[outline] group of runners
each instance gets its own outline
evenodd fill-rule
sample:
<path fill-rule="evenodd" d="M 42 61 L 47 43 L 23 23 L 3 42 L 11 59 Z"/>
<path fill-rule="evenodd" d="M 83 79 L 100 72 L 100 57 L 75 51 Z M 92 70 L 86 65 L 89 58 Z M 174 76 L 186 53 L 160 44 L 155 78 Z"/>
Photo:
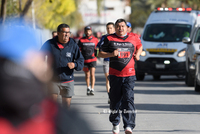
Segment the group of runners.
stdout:
<path fill-rule="evenodd" d="M 54 99 L 57 100 L 57 96 L 59 92 L 62 97 L 62 102 L 63 106 L 68 108 L 70 107 L 71 99 L 74 94 L 74 69 L 78 71 L 83 70 L 85 74 L 85 79 L 87 87 L 86 92 L 87 95 L 94 95 L 95 77 L 95 72 L 97 57 L 104 58 L 103 69 L 105 74 L 106 82 L 106 87 L 109 98 L 108 102 L 110 106 L 111 111 L 109 119 L 113 126 L 112 132 L 115 134 L 119 134 L 120 114 L 121 112 L 123 120 L 124 125 L 124 129 L 126 134 L 131 134 L 133 129 L 135 126 L 135 115 L 136 117 L 134 102 L 134 89 L 136 77 L 135 76 L 135 70 L 134 68 L 135 60 L 139 60 L 140 55 L 142 51 L 142 45 L 138 35 L 131 32 L 131 24 L 123 19 L 118 19 L 115 23 L 111 22 L 107 23 L 106 27 L 107 31 L 107 34 L 103 36 L 100 41 L 92 34 L 92 26 L 85 26 L 84 31 L 85 36 L 79 39 L 78 44 L 74 39 L 70 37 L 70 29 L 69 25 L 65 24 L 60 24 L 57 29 L 57 36 L 45 42 L 40 51 L 45 51 L 48 56 L 47 63 L 53 61 L 54 76 L 53 79 L 53 85 L 51 89 L 51 93 Z"/>

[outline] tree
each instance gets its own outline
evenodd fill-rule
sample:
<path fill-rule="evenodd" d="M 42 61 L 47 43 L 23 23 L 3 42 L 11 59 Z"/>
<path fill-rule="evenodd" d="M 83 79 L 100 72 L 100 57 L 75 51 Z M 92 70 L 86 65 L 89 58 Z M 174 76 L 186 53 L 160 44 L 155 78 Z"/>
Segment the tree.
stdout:
<path fill-rule="evenodd" d="M 180 0 L 158 0 L 160 1 L 152 0 L 147 0 L 146 3 L 147 5 L 151 5 L 151 10 L 153 10 L 157 7 L 172 7 L 173 8 L 180 7 L 181 3 Z"/>
<path fill-rule="evenodd" d="M 97 13 L 99 17 L 100 15 L 100 13 L 102 9 L 102 0 L 97 0 Z M 104 8 L 105 8 L 105 7 L 104 6 Z"/>
<path fill-rule="evenodd" d="M 34 0 L 27 0 L 27 1 L 24 8 L 20 14 L 20 17 L 23 18 L 27 13 L 33 1 Z"/>
<path fill-rule="evenodd" d="M 27 14 L 33 0 L 27 0 L 25 3 L 24 1 L 25 5 L 23 10 L 21 10 L 21 0 L 19 0 L 19 4 L 20 3 L 17 7 L 17 1 L 9 0 L 2 0 L 1 3 L 1 13 L 0 20 L 0 24 L 4 24 L 4 21 L 5 23 L 7 17 L 13 17 L 20 16 L 21 18 L 25 18 L 23 17 Z"/>
<path fill-rule="evenodd" d="M 26 20 L 27 21 L 31 21 L 32 15 L 31 10 L 29 10 L 31 7 L 32 2 L 34 1 L 34 5 L 36 19 L 38 23 L 42 27 L 53 30 L 61 23 L 66 23 L 70 25 L 71 26 L 81 27 L 83 24 L 82 17 L 80 13 L 78 11 L 78 4 L 82 1 L 80 0 L 1 0 L 1 10 L 0 23 L 2 23 L 6 21 L 9 21 L 9 18 L 21 18 Z"/>
<path fill-rule="evenodd" d="M 39 5 L 42 5 L 37 7 L 40 7 L 36 9 L 36 15 L 38 22 L 46 28 L 53 30 L 55 30 L 59 24 L 68 22 L 69 25 L 73 24 L 75 21 L 72 22 L 72 20 L 76 20 L 76 16 L 73 16 L 73 14 L 76 15 L 79 13 L 77 12 L 76 11 L 76 1 L 74 0 L 51 0 L 51 2 L 49 2 L 49 0 L 42 1 L 38 0 Z"/>
<path fill-rule="evenodd" d="M 146 0 L 131 0 L 131 8 L 132 12 L 131 10 L 130 21 L 131 22 L 133 29 L 136 26 L 143 27 L 148 17 L 151 12 L 150 7 L 151 6 L 143 3 L 146 3 Z"/>
<path fill-rule="evenodd" d="M 196 10 L 199 9 L 200 9 L 200 0 L 131 0 L 131 6 L 132 12 L 130 16 L 130 22 L 131 22 L 133 27 L 138 26 L 143 27 L 148 17 L 153 10 L 155 10 L 156 7 L 170 7 L 174 8 L 179 7 L 191 7 Z"/>
<path fill-rule="evenodd" d="M 1 14 L 0 19 L 0 24 L 3 24 L 5 22 L 6 16 L 6 6 L 7 0 L 2 0 L 1 5 L 1 12 L 0 16 Z"/>
<path fill-rule="evenodd" d="M 64 22 L 65 22 L 71 26 L 72 27 L 76 27 L 78 29 L 82 28 L 84 25 L 82 17 L 82 14 L 77 10 L 79 5 L 81 1 L 82 0 L 75 0 L 75 2 L 76 10 L 64 18 Z"/>

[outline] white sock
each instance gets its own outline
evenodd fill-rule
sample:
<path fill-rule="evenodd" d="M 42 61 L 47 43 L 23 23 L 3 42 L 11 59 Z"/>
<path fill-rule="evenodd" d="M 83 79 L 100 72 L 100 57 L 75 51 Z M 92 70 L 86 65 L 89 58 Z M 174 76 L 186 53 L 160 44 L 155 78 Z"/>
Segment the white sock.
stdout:
<path fill-rule="evenodd" d="M 91 91 L 94 91 L 94 89 L 91 89 Z"/>

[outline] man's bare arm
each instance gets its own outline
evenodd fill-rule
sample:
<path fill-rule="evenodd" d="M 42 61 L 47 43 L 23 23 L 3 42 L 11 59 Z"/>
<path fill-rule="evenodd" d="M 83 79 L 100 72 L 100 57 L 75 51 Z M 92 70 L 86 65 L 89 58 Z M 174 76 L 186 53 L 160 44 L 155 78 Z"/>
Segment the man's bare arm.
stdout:
<path fill-rule="evenodd" d="M 118 56 L 118 50 L 114 50 L 112 53 L 100 51 L 98 55 L 98 57 L 105 58 L 113 57 Z"/>
<path fill-rule="evenodd" d="M 140 58 L 140 54 L 142 53 L 143 47 L 142 45 L 136 52 L 135 57 L 136 60 L 139 60 Z"/>

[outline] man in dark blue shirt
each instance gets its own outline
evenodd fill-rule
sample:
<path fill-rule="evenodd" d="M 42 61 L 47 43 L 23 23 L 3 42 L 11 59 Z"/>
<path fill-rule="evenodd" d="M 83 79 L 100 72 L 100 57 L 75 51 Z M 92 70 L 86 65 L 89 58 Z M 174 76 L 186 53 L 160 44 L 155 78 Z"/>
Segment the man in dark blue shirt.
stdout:
<path fill-rule="evenodd" d="M 42 51 L 46 51 L 49 56 L 47 56 L 53 58 L 54 77 L 53 81 L 53 85 L 51 90 L 51 94 L 53 94 L 53 99 L 56 100 L 58 95 L 59 90 L 60 90 L 60 94 L 62 97 L 62 102 L 63 106 L 70 107 L 71 99 L 74 94 L 74 74 L 73 76 L 74 69 L 78 71 L 82 70 L 84 63 L 84 59 L 79 49 L 79 48 L 74 39 L 70 38 L 70 27 L 66 24 L 60 24 L 57 29 L 58 36 L 55 37 L 45 42 L 41 49 Z M 47 61 L 50 59 L 51 58 L 48 58 Z"/>

